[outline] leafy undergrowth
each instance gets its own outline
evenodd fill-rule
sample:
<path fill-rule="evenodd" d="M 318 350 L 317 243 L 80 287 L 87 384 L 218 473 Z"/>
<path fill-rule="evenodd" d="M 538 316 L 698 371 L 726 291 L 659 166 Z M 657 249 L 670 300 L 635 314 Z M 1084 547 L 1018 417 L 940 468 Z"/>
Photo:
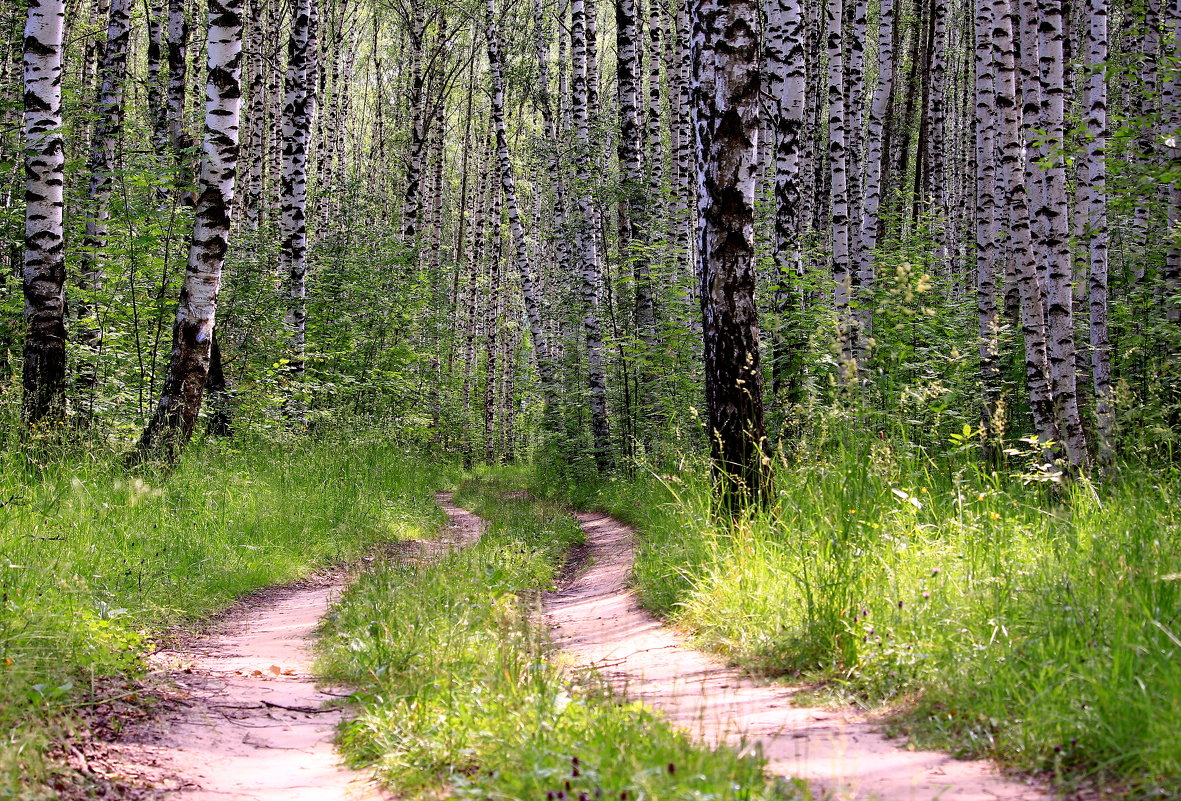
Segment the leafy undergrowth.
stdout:
<path fill-rule="evenodd" d="M 119 466 L 115 454 L 61 453 L 37 463 L 32 453 L 0 452 L 0 651 L 0 798 L 56 797 L 53 786 L 66 778 L 44 752 L 52 740 L 77 726 L 73 715 L 124 677 L 133 679 L 143 668 L 142 656 L 169 627 L 188 624 L 223 608 L 252 590 L 301 578 L 326 565 L 356 557 L 383 541 L 436 529 L 441 517 L 429 494 L 442 479 L 441 472 L 392 453 L 388 442 L 332 436 L 292 443 L 242 441 L 192 448 L 172 475 L 129 474 Z"/>
<path fill-rule="evenodd" d="M 779 793 L 764 777 L 758 760 L 695 746 L 642 705 L 616 703 L 603 688 L 569 681 L 551 659 L 536 623 L 529 622 L 539 590 L 552 586 L 566 549 L 582 539 L 577 523 L 559 506 L 504 494 L 521 483 L 518 476 L 498 472 L 465 482 L 455 499 L 490 522 L 481 542 L 425 566 L 385 565 L 362 576 L 345 595 L 323 631 L 321 667 L 327 675 L 359 687 L 357 713 L 341 734 L 345 752 L 355 765 L 372 766 L 383 781 L 410 797 L 440 795 L 460 799 L 772 799 Z"/>
<path fill-rule="evenodd" d="M 693 630 L 702 644 L 757 672 L 818 677 L 843 697 L 894 711 L 893 723 L 920 743 L 967 755 L 989 755 L 1020 769 L 1046 773 L 1068 786 L 1080 780 L 1101 780 L 1128 797 L 1180 797 L 1181 787 L 1181 474 L 1129 468 L 1102 488 L 1079 482 L 1052 492 L 1032 475 L 999 477 L 953 461 L 935 464 L 876 443 L 779 468 L 774 509 L 721 528 L 710 522 L 708 472 L 703 464 L 687 464 L 675 473 L 577 488 L 582 505 L 597 505 L 638 526 L 643 535 L 633 580 L 646 606 Z"/>

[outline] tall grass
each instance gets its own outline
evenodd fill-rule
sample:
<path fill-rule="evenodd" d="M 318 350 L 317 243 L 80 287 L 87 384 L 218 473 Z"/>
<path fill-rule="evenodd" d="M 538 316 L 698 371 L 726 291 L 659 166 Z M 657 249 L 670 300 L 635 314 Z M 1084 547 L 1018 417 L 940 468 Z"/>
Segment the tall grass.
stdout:
<path fill-rule="evenodd" d="M 322 666 L 327 674 L 360 686 L 358 712 L 342 733 L 345 752 L 357 764 L 373 766 L 384 781 L 408 796 L 466 799 L 772 799 L 778 791 L 763 778 L 759 761 L 724 750 L 700 749 L 641 704 L 618 704 L 601 687 L 569 681 L 557 667 L 531 614 L 538 590 L 552 585 L 567 547 L 582 538 L 578 526 L 561 506 L 502 496 L 501 492 L 520 483 L 511 474 L 493 473 L 462 485 L 456 499 L 491 522 L 480 543 L 425 567 L 386 565 L 364 575 L 346 594 L 324 633 Z"/>
<path fill-rule="evenodd" d="M 429 494 L 440 483 L 441 469 L 410 460 L 379 440 L 338 435 L 286 444 L 255 440 L 194 447 L 172 475 L 125 473 L 113 454 L 0 451 L 0 705 L 0 797 L 34 797 L 42 793 L 56 768 L 42 756 L 47 743 L 68 724 L 72 710 L 103 693 L 103 678 L 132 676 L 142 669 L 142 656 L 170 626 L 189 624 L 232 603 L 236 597 L 259 588 L 300 578 L 327 564 L 356 557 L 379 542 L 435 529 L 441 517 Z"/>
<path fill-rule="evenodd" d="M 965 755 L 990 755 L 1018 768 L 1051 773 L 1065 781 L 1101 776 L 1132 796 L 1178 797 L 1181 783 L 1181 475 L 1130 468 L 1101 488 L 1082 482 L 1050 490 L 1032 473 L 1017 477 L 985 473 L 968 461 L 932 462 L 876 442 L 847 446 L 778 470 L 774 508 L 720 528 L 711 521 L 708 473 L 700 463 L 671 474 L 603 483 L 586 502 L 600 505 L 638 526 L 643 533 L 633 580 L 644 604 L 690 628 L 703 644 L 758 672 L 822 677 L 848 698 L 894 710 L 894 723 L 924 744 L 941 746 Z"/>

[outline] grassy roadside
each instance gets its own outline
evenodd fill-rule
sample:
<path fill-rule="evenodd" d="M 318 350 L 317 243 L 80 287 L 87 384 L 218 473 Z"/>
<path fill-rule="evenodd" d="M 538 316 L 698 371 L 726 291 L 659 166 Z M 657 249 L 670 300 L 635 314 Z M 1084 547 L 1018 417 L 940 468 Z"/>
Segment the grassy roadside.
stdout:
<path fill-rule="evenodd" d="M 236 597 L 261 587 L 295 580 L 331 563 L 354 558 L 381 541 L 434 530 L 442 519 L 430 496 L 443 472 L 394 454 L 387 443 L 342 435 L 293 443 L 235 442 L 192 448 L 172 475 L 126 474 L 114 456 L 80 452 L 53 455 L 38 465 L 35 454 L 8 451 L 0 458 L 0 562 L 0 798 L 56 798 L 53 786 L 63 779 L 45 750 L 57 737 L 76 727 L 74 711 L 110 691 L 109 682 L 135 678 L 153 638 L 172 626 L 190 624 L 229 605 Z"/>
<path fill-rule="evenodd" d="M 521 487 L 521 476 L 497 471 L 463 483 L 455 500 L 490 523 L 480 543 L 421 567 L 387 565 L 364 574 L 346 594 L 322 634 L 322 672 L 358 687 L 359 709 L 341 737 L 345 751 L 354 764 L 372 766 L 384 781 L 408 796 L 482 799 L 769 799 L 782 796 L 763 776 L 758 760 L 697 747 L 639 704 L 617 704 L 600 688 L 570 682 L 553 662 L 528 615 L 537 591 L 552 585 L 566 549 L 582 537 L 576 522 L 558 505 L 505 496 L 504 491 Z"/>
<path fill-rule="evenodd" d="M 708 476 L 703 464 L 665 475 L 562 490 L 582 505 L 601 507 L 637 526 L 643 535 L 633 580 L 646 606 L 690 628 L 704 646 L 758 672 L 816 677 L 845 698 L 893 710 L 894 724 L 924 744 L 966 755 L 988 755 L 1021 769 L 1049 774 L 1065 784 L 1095 778 L 1129 798 L 1174 798 L 1181 794 L 1181 474 L 1130 470 L 1099 490 L 1079 483 L 1054 496 L 1040 483 L 979 473 L 970 465 L 934 464 L 876 443 L 779 469 L 774 514 L 757 515 L 723 531 L 710 522 Z"/>

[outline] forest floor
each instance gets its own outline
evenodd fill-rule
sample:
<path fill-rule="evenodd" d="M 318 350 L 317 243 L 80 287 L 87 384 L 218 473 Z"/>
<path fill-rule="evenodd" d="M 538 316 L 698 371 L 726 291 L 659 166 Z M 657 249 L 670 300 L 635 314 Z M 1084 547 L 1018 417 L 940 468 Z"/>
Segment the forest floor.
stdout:
<path fill-rule="evenodd" d="M 665 713 L 674 725 L 692 732 L 704 741 L 760 750 L 770 772 L 784 777 L 805 779 L 811 786 L 839 797 L 891 801 L 1031 801 L 1050 797 L 1042 790 L 1002 776 L 986 761 L 961 761 L 941 753 L 909 749 L 904 741 L 883 736 L 866 717 L 853 711 L 795 705 L 800 688 L 758 682 L 685 645 L 684 639 L 640 606 L 627 585 L 631 577 L 635 547 L 633 531 L 615 519 L 599 514 L 578 515 L 587 537 L 583 568 L 563 589 L 547 596 L 543 608 L 557 645 L 571 654 L 578 665 L 598 671 L 618 690 Z"/>
<path fill-rule="evenodd" d="M 133 781 L 147 798 L 167 791 L 168 798 L 202 801 L 230 798 L 246 801 L 372 801 L 391 797 L 361 773 L 344 767 L 333 742 L 345 710 L 338 700 L 348 695 L 347 689 L 318 686 L 313 669 L 314 632 L 350 579 L 344 571 L 329 571 L 307 581 L 250 595 L 225 616 L 212 634 L 154 653 L 150 658 L 161 698 L 160 713 L 144 724 L 132 728 L 104 754 L 105 771 Z M 450 493 L 438 493 L 437 500 L 452 522 L 438 540 L 394 542 L 384 557 L 403 563 L 429 561 L 453 548 L 466 546 L 480 537 L 480 519 L 451 505 Z"/>

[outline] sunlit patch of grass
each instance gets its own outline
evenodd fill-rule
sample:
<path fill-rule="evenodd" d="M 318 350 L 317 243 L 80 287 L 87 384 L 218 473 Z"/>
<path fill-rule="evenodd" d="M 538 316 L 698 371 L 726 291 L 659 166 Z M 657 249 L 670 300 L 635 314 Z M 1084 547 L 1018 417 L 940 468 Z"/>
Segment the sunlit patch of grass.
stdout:
<path fill-rule="evenodd" d="M 568 680 L 555 664 L 534 620 L 536 591 L 552 585 L 566 549 L 583 537 L 573 518 L 558 505 L 509 495 L 521 486 L 519 472 L 492 471 L 462 485 L 455 498 L 490 522 L 481 542 L 428 566 L 387 565 L 365 575 L 347 592 L 323 633 L 321 663 L 327 674 L 358 687 L 358 710 L 341 735 L 345 751 L 354 764 L 372 766 L 387 784 L 410 796 L 439 794 L 461 799 L 642 799 L 770 799 L 780 794 L 763 776 L 758 760 L 696 746 L 642 705 L 616 702 L 601 686 Z"/>
<path fill-rule="evenodd" d="M 1131 468 L 1102 488 L 1079 482 L 1050 491 L 1043 485 L 983 472 L 970 461 L 937 469 L 931 462 L 898 456 L 881 442 L 814 457 L 778 471 L 774 508 L 723 527 L 710 522 L 708 472 L 699 464 L 677 473 L 603 483 L 594 502 L 637 526 L 643 532 L 633 581 L 644 603 L 689 629 L 702 644 L 755 671 L 822 679 L 847 700 L 895 710 L 893 725 L 918 741 L 966 755 L 991 755 L 1013 766 L 1054 775 L 1064 781 L 1103 777 L 1131 796 L 1174 797 L 1181 791 L 1181 476 Z"/>
<path fill-rule="evenodd" d="M 48 739 L 70 729 L 71 710 L 90 701 L 110 677 L 133 677 L 142 670 L 142 656 L 169 627 L 194 623 L 254 589 L 299 579 L 328 564 L 356 558 L 382 541 L 432 532 L 442 521 L 430 493 L 441 483 L 442 471 L 409 459 L 376 437 L 364 440 L 354 435 L 333 435 L 291 443 L 243 440 L 193 447 L 171 476 L 148 471 L 130 475 L 120 467 L 117 454 L 88 452 L 38 453 L 7 450 L 0 457 L 0 621 L 0 796 L 34 798 L 47 794 L 55 767 L 43 758 Z"/>

